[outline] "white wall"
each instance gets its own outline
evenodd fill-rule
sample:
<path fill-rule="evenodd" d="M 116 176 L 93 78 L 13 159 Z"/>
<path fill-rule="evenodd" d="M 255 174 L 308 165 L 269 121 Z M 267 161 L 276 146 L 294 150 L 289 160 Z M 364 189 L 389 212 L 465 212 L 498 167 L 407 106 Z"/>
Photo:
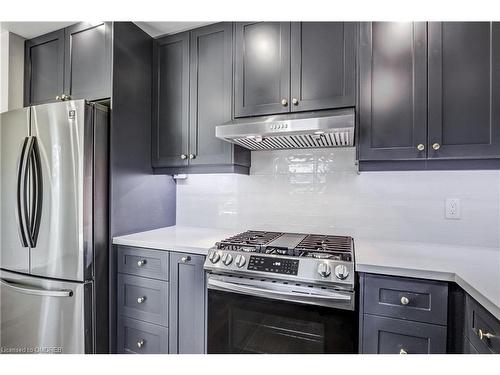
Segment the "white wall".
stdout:
<path fill-rule="evenodd" d="M 245 228 L 307 232 L 318 232 L 344 234 L 365 238 L 500 247 L 500 171 L 366 172 L 358 175 L 354 164 L 356 151 L 351 149 L 260 152 L 253 152 L 251 176 L 229 174 L 189 175 L 188 179 L 177 183 L 177 224 L 241 229 Z M 462 220 L 444 220 L 444 200 L 448 197 L 461 199 Z"/>

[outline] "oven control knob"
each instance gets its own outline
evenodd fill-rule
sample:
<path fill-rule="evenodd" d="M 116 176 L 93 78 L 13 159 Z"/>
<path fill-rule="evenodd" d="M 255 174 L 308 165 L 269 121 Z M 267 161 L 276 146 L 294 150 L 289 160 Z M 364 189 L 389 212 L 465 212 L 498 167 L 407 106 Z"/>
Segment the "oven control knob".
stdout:
<path fill-rule="evenodd" d="M 347 267 L 344 265 L 340 264 L 336 266 L 334 270 L 335 275 L 338 279 L 342 280 L 346 279 L 349 275 L 349 271 Z"/>
<path fill-rule="evenodd" d="M 213 263 L 215 264 L 216 263 L 219 261 L 220 257 L 219 253 L 216 251 L 212 251 L 209 256 L 209 260 Z"/>
<path fill-rule="evenodd" d="M 226 266 L 230 265 L 233 259 L 231 254 L 227 253 L 224 253 L 222 257 L 222 261 Z"/>
<path fill-rule="evenodd" d="M 246 263 L 246 260 L 244 256 L 240 254 L 236 257 L 235 261 L 238 268 L 242 268 Z"/>
<path fill-rule="evenodd" d="M 320 276 L 325 278 L 331 275 L 331 267 L 326 263 L 320 263 L 318 267 L 318 272 Z"/>

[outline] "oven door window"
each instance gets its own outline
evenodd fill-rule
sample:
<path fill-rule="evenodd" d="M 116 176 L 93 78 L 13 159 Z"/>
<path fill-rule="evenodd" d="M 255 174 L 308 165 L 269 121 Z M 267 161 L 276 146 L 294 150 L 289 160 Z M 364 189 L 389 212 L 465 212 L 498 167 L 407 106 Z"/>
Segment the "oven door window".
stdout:
<path fill-rule="evenodd" d="M 209 290 L 208 301 L 208 353 L 277 353 L 302 354 L 325 353 L 354 353 L 356 346 L 356 317 L 354 312 L 310 305 L 300 304 L 262 298 L 228 292 Z"/>

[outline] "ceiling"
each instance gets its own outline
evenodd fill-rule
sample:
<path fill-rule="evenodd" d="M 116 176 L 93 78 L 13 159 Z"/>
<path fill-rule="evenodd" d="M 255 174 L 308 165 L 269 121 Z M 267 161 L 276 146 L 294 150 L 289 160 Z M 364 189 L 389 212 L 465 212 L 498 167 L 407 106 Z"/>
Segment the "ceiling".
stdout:
<path fill-rule="evenodd" d="M 9 31 L 27 39 L 29 39 L 69 26 L 76 23 L 75 21 L 71 22 L 1 22 L 1 29 Z M 133 22 L 136 24 L 143 30 L 151 36 L 156 37 L 162 35 L 171 34 L 191 29 L 205 25 L 210 24 L 215 22 L 173 22 Z"/>

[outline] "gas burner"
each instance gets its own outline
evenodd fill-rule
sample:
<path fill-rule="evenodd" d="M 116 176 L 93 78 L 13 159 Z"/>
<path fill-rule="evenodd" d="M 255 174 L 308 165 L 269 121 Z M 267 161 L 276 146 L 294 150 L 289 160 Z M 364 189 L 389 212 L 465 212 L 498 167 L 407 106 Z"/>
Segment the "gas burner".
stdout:
<path fill-rule="evenodd" d="M 300 256 L 318 259 L 338 260 L 342 260 L 342 256 L 339 254 L 332 254 L 324 252 L 305 252 L 300 254 Z"/>
<path fill-rule="evenodd" d="M 266 254 L 286 255 L 292 256 L 293 254 L 293 252 L 286 248 L 267 247 L 266 247 L 263 252 Z"/>

